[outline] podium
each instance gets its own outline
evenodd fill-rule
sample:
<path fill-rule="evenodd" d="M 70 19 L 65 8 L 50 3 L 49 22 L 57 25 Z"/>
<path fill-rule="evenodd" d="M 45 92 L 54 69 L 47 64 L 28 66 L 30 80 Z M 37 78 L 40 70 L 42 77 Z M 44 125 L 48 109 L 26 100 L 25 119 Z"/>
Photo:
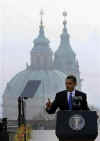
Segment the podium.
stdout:
<path fill-rule="evenodd" d="M 98 131 L 97 120 L 96 111 L 74 111 L 60 110 L 59 112 L 58 110 L 56 117 L 57 115 L 56 120 L 56 128 L 55 132 L 58 139 L 59 138 L 60 141 L 94 141 L 98 135 Z"/>

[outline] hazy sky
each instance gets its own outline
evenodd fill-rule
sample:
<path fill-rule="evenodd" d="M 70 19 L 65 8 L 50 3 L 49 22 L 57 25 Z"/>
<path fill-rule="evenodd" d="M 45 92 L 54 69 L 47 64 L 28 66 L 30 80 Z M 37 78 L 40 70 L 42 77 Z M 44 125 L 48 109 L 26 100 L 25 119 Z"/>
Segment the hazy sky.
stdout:
<path fill-rule="evenodd" d="M 26 62 L 30 62 L 30 51 L 32 47 L 32 42 L 38 34 L 39 27 L 40 21 L 40 17 L 39 13 L 42 8 L 44 11 L 44 15 L 43 19 L 45 31 L 46 35 L 50 41 L 50 46 L 55 52 L 60 43 L 60 35 L 62 32 L 63 24 L 62 26 L 63 18 L 62 13 L 65 9 L 68 13 L 67 20 L 67 25 L 68 31 L 70 35 L 70 41 L 73 49 L 76 53 L 79 61 L 81 76 L 84 79 L 83 84 L 83 90 L 88 93 L 88 100 L 90 104 L 94 104 L 100 107 L 100 98 L 99 100 L 100 94 L 100 0 L 7 0 L 2 0 L 0 3 L 0 28 L 2 32 L 0 32 L 0 95 L 2 95 L 5 86 L 8 81 L 18 72 L 22 71 L 25 67 Z"/>

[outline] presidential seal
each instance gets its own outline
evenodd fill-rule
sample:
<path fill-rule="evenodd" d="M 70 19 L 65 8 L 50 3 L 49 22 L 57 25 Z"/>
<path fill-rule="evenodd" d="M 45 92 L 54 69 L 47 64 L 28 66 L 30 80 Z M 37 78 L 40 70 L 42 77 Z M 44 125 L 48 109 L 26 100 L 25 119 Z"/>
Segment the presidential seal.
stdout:
<path fill-rule="evenodd" d="M 69 123 L 68 121 L 70 128 L 71 128 L 76 131 L 82 130 L 85 126 L 85 120 L 82 116 L 77 114 L 78 115 L 74 115 L 69 118 Z"/>

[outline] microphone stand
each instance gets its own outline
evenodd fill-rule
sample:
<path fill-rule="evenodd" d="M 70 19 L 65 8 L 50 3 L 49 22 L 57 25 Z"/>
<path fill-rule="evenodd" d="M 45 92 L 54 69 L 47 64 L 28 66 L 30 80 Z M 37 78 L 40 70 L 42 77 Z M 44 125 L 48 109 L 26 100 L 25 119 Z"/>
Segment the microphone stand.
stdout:
<path fill-rule="evenodd" d="M 23 117 L 24 130 L 24 141 L 26 141 L 26 124 L 25 111 L 25 102 L 23 96 L 22 98 L 22 105 Z"/>
<path fill-rule="evenodd" d="M 25 104 L 24 97 L 19 96 L 18 101 L 18 125 L 20 128 L 21 124 L 24 124 L 24 141 L 26 141 L 26 124 L 25 111 Z"/>

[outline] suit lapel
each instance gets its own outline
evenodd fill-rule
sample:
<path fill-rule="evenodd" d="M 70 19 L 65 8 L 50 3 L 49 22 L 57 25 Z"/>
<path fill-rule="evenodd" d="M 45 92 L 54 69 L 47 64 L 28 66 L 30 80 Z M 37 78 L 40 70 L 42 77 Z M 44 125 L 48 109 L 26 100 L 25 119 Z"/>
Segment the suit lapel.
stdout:
<path fill-rule="evenodd" d="M 67 90 L 65 90 L 64 93 L 64 97 L 65 105 L 68 105 L 68 101 L 67 94 Z"/>

